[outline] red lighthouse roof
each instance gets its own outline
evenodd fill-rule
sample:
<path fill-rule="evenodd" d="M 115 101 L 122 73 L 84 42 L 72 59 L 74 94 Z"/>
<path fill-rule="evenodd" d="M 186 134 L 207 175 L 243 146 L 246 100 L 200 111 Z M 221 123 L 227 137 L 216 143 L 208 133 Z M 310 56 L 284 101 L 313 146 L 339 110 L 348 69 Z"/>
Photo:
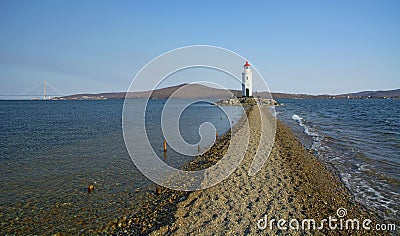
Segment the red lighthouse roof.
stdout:
<path fill-rule="evenodd" d="M 250 65 L 248 62 L 247 60 L 244 66 L 249 67 L 247 66 L 251 66 Z"/>

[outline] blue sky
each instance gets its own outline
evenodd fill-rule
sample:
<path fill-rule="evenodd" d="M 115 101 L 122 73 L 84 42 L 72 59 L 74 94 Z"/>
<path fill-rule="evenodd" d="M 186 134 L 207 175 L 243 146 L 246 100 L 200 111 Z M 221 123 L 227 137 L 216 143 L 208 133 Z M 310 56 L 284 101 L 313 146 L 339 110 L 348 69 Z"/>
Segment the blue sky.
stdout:
<path fill-rule="evenodd" d="M 236 52 L 247 58 L 262 73 L 271 91 L 280 92 L 319 94 L 335 94 L 365 90 L 394 89 L 400 88 L 400 1 L 207 1 L 37 1 L 1 0 L 0 8 L 0 94 L 22 94 L 36 91 L 45 80 L 63 94 L 94 92 L 126 91 L 135 75 L 145 64 L 158 55 L 178 47 L 201 44 L 223 47 Z"/>

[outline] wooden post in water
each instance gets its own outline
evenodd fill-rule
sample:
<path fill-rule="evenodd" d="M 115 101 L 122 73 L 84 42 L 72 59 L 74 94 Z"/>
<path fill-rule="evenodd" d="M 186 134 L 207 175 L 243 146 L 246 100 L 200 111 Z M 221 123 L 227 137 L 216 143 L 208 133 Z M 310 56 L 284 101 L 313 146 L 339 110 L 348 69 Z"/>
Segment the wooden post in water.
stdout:
<path fill-rule="evenodd" d="M 216 131 L 216 141 L 218 138 L 218 131 Z"/>
<path fill-rule="evenodd" d="M 164 148 L 164 153 L 168 152 L 167 151 L 167 143 L 165 139 L 164 140 L 163 146 Z"/>
<path fill-rule="evenodd" d="M 94 185 L 88 185 L 88 188 L 87 186 L 88 193 L 90 193 L 94 191 Z"/>

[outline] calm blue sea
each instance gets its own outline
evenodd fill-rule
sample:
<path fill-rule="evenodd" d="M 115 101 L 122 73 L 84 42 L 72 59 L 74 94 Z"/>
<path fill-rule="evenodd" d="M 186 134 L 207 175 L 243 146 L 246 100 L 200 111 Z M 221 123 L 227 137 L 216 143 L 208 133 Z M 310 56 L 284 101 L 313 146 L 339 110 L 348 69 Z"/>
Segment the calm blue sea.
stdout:
<path fill-rule="evenodd" d="M 90 233 L 92 229 L 98 229 L 113 220 L 133 213 L 140 205 L 140 201 L 135 201 L 150 182 L 135 167 L 128 154 L 123 140 L 121 119 L 122 115 L 123 100 L 105 100 L 101 101 L 0 101 L 0 217 L 1 221 L 0 234 L 16 232 L 47 234 L 59 232 L 82 233 Z M 230 123 L 223 112 L 218 107 L 205 103 L 197 103 L 188 107 L 182 114 L 180 121 L 181 134 L 188 143 L 197 143 L 200 139 L 198 130 L 201 123 L 208 122 L 213 124 L 221 135 L 230 128 Z M 146 129 L 151 143 L 158 154 L 163 155 L 163 137 L 160 124 L 161 111 L 166 100 L 150 100 L 146 114 Z M 164 160 L 173 166 L 179 167 L 193 158 L 181 155 L 169 149 L 167 156 Z M 238 120 L 242 113 L 238 107 L 228 107 L 230 119 Z M 86 189 L 89 184 L 94 184 L 96 188 L 94 194 L 88 194 Z M 176 100 L 172 103 L 178 107 L 186 101 Z"/>
<path fill-rule="evenodd" d="M 356 200 L 378 213 L 383 217 L 399 223 L 400 196 L 400 100 L 382 99 L 345 100 L 341 99 L 333 100 L 308 100 L 278 99 L 282 106 L 276 107 L 277 117 L 289 125 L 307 148 L 313 150 L 320 159 L 328 163 L 339 175 Z"/>

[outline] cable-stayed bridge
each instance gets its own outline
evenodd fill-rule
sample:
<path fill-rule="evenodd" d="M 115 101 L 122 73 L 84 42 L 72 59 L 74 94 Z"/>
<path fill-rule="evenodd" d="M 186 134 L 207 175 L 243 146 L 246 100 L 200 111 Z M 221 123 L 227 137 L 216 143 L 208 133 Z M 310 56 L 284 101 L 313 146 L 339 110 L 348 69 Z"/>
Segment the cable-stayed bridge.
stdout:
<path fill-rule="evenodd" d="M 0 94 L 0 100 L 50 100 L 55 97 L 66 96 L 57 89 L 49 83 L 47 81 L 43 81 L 43 83 L 37 85 L 27 90 L 20 93 L 12 94 Z"/>

